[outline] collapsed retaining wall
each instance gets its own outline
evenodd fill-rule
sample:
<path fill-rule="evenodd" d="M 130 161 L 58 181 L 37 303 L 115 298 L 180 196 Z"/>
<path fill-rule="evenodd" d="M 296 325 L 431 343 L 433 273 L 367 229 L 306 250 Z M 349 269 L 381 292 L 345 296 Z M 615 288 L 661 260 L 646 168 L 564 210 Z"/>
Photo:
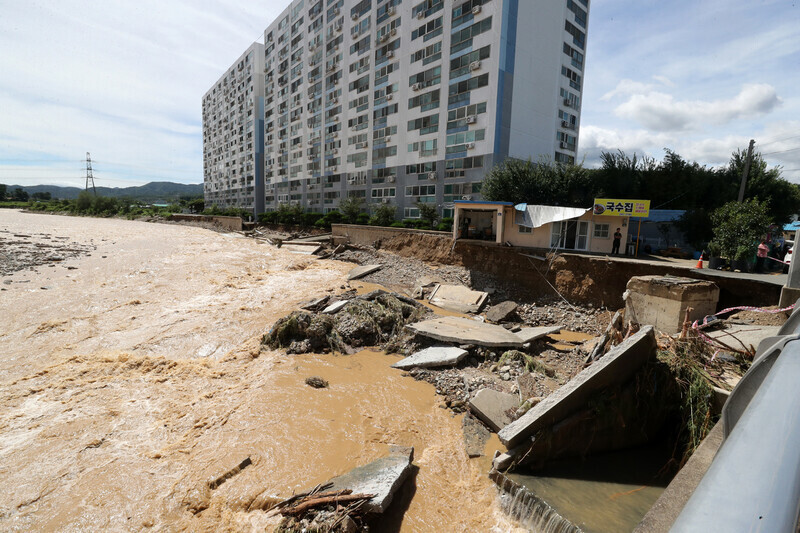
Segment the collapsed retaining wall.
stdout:
<path fill-rule="evenodd" d="M 213 224 L 227 230 L 234 231 L 242 231 L 243 227 L 243 222 L 241 217 L 235 216 L 220 216 L 212 215 L 190 214 L 173 214 L 168 219 L 173 221 L 196 222 L 204 222 Z"/>
<path fill-rule="evenodd" d="M 548 256 L 547 260 L 540 259 L 549 251 L 504 246 L 482 241 L 457 241 L 454 246 L 451 233 L 395 228 L 333 224 L 332 229 L 333 237 L 358 245 L 373 246 L 407 257 L 412 257 L 435 263 L 457 265 L 492 275 L 532 297 L 555 296 L 555 289 L 568 300 L 575 303 L 591 304 L 616 309 L 625 306 L 622 297 L 630 277 L 648 275 L 671 275 L 714 281 L 720 288 L 720 308 L 742 305 L 767 306 L 778 304 L 781 286 L 756 280 L 706 275 L 702 269 L 692 269 L 670 264 L 654 264 L 632 261 L 621 261 L 605 256 L 593 256 L 565 253 Z"/>

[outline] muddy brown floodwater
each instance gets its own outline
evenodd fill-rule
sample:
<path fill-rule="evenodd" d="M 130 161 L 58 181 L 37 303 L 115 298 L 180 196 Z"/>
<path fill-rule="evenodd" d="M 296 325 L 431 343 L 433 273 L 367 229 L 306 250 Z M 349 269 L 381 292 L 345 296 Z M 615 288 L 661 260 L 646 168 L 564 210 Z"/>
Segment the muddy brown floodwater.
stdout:
<path fill-rule="evenodd" d="M 404 491 L 407 508 L 395 528 L 404 531 L 507 531 L 516 529 L 499 511 L 493 487 L 486 477 L 486 461 L 467 459 L 461 439 L 461 419 L 440 408 L 433 386 L 388 368 L 398 357 L 369 351 L 350 356 L 288 356 L 279 351 L 260 351 L 259 338 L 275 320 L 293 310 L 299 302 L 322 293 L 339 291 L 350 264 L 312 259 L 234 235 L 185 226 L 116 220 L 50 216 L 0 210 L 0 228 L 15 233 L 49 233 L 92 248 L 89 255 L 4 276 L 0 301 L 0 482 L 0 531 L 264 530 L 277 522 L 259 508 L 275 497 L 285 497 L 383 455 L 390 444 L 415 446 L 416 475 Z M 331 382 L 330 389 L 311 389 L 303 379 L 316 374 Z M 209 484 L 249 457 L 251 464 L 223 482 Z"/>

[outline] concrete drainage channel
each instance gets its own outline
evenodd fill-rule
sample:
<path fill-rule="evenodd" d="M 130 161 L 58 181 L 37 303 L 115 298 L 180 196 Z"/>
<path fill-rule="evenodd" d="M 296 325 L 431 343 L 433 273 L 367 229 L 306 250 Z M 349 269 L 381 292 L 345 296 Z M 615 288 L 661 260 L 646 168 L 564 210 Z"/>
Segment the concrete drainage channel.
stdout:
<path fill-rule="evenodd" d="M 519 322 L 514 301 L 493 302 L 486 292 L 440 283 L 419 283 L 406 294 L 382 290 L 352 291 L 307 302 L 302 309 L 277 322 L 263 343 L 295 353 L 327 351 L 350 353 L 364 346 L 380 345 L 386 352 L 407 355 L 392 366 L 415 378 L 433 382 L 451 410 L 468 413 L 463 422 L 469 455 L 479 454 L 490 432 L 496 433 L 507 451 L 495 455 L 489 475 L 499 488 L 504 510 L 532 531 L 617 531 L 634 529 L 663 491 L 676 471 L 685 464 L 694 471 L 708 465 L 687 461 L 713 428 L 726 397 L 748 367 L 756 348 L 752 340 L 775 333 L 769 327 L 757 325 L 744 342 L 725 331 L 732 321 L 720 317 L 704 331 L 690 325 L 717 308 L 718 289 L 708 281 L 652 276 L 632 279 L 624 296 L 627 308 L 611 318 L 605 331 L 579 346 L 572 346 L 568 358 L 581 354 L 581 364 L 569 372 L 542 357 L 563 328 L 559 324 L 534 327 Z M 360 513 L 379 513 L 370 503 L 379 491 L 347 483 L 310 489 L 308 498 L 322 506 L 333 502 L 353 511 L 347 518 L 359 525 Z M 598 523 L 576 512 L 581 497 L 595 497 L 609 515 Z M 368 264 L 353 270 L 349 280 L 366 279 L 380 271 L 381 264 Z M 600 474 L 590 466 L 592 456 L 620 465 L 615 472 Z M 432 316 L 431 303 L 449 311 L 450 316 Z M 400 474 L 387 482 L 396 490 L 403 482 Z M 652 443 L 669 441 L 667 456 Z M 294 511 L 287 514 L 294 521 L 303 515 Z M 481 315 L 483 305 L 494 303 Z M 711 328 L 723 329 L 715 335 Z"/>

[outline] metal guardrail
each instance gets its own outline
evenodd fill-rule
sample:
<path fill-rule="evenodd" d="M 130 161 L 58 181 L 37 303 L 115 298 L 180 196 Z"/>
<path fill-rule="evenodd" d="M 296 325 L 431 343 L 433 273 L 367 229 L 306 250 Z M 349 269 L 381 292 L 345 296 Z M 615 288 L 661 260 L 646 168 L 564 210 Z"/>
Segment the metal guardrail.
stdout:
<path fill-rule="evenodd" d="M 759 345 L 753 365 L 734 390 L 723 409 L 722 421 L 725 439 L 709 468 L 670 530 L 677 533 L 690 532 L 797 532 L 800 521 L 800 311 L 797 307 L 777 336 L 765 339 Z"/>

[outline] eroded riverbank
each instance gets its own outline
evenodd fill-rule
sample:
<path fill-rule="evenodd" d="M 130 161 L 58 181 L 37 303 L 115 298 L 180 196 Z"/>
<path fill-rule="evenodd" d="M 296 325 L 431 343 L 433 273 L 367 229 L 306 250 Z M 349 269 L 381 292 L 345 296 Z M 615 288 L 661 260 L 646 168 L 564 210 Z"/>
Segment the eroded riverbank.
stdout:
<path fill-rule="evenodd" d="M 484 463 L 468 459 L 461 443 L 461 419 L 440 408 L 433 385 L 406 378 L 388 366 L 398 358 L 368 351 L 345 357 L 326 355 L 287 356 L 278 351 L 260 351 L 260 334 L 304 299 L 339 290 L 350 264 L 316 260 L 249 240 L 192 227 L 124 221 L 38 215 L 1 211 L 0 226 L 14 233 L 47 232 L 96 248 L 86 256 L 11 274 L 0 295 L 0 476 L 7 488 L 0 509 L 0 527 L 4 530 L 251 530 L 268 526 L 267 515 L 253 504 L 273 496 L 284 496 L 382 455 L 390 444 L 414 445 L 418 471 L 404 498 L 409 507 L 395 525 L 402 531 L 460 530 L 505 531 L 514 528 L 499 512 Z M 206 481 L 222 474 L 249 456 L 252 464 L 212 491 Z M 303 383 L 308 375 L 321 375 L 330 382 L 330 389 L 314 390 Z"/>

